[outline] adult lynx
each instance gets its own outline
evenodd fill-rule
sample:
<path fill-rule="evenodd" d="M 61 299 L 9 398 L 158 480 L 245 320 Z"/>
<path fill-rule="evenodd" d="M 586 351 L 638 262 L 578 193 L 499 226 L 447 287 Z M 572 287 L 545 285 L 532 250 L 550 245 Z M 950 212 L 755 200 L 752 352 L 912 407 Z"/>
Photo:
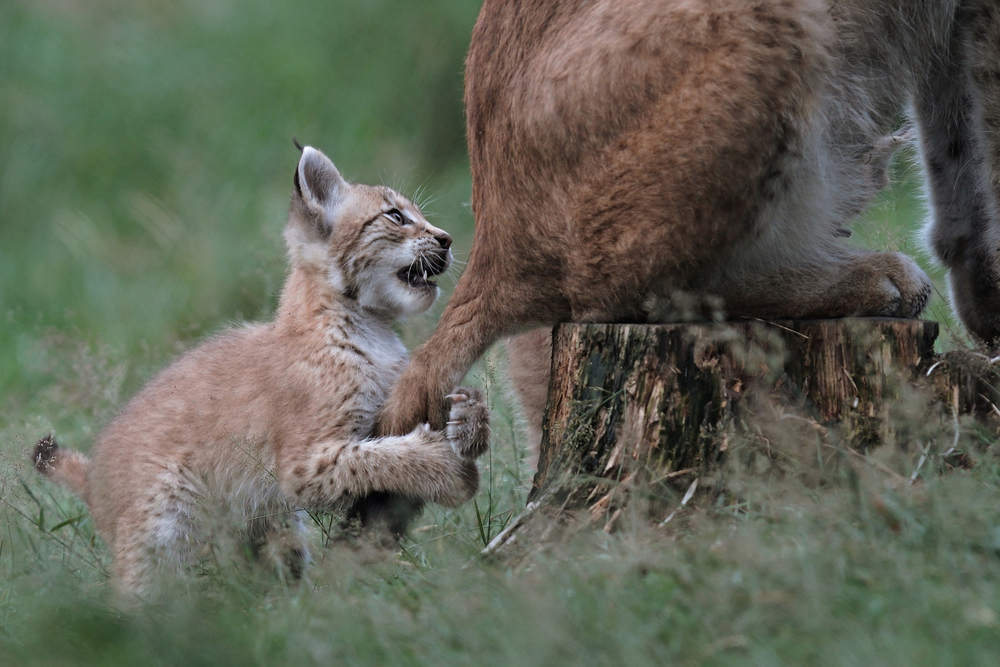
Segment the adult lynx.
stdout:
<path fill-rule="evenodd" d="M 843 243 L 844 232 L 882 183 L 871 168 L 902 117 L 910 112 L 919 138 L 933 213 L 926 235 L 937 258 L 949 268 L 954 307 L 972 334 L 990 342 L 1000 337 L 1000 39 L 1000 2 L 987 0 L 485 0 L 472 37 L 466 71 L 466 103 L 476 234 L 468 265 L 436 330 L 395 385 L 376 422 L 379 433 L 405 433 L 418 423 L 444 424 L 448 410 L 441 396 L 497 338 L 564 321 L 609 321 L 647 318 L 647 304 L 681 293 L 717 299 L 730 317 L 802 318 L 856 315 L 912 317 L 921 312 L 931 291 L 928 279 L 910 258 L 898 253 L 866 251 Z M 546 337 L 538 334 L 517 346 L 512 357 L 532 400 L 544 399 Z"/>
<path fill-rule="evenodd" d="M 396 318 L 428 309 L 439 293 L 431 278 L 445 271 L 451 262 L 450 236 L 429 224 L 414 205 L 393 190 L 345 182 L 327 156 L 306 146 L 298 164 L 285 236 L 291 264 L 275 322 L 229 330 L 187 353 L 148 384 L 98 438 L 91 462 L 78 452 L 59 448 L 51 437 L 42 440 L 32 455 L 37 470 L 69 486 L 86 500 L 98 529 L 113 550 L 117 582 L 125 592 L 145 594 L 157 568 L 179 569 L 193 560 L 204 535 L 198 519 L 208 505 L 224 506 L 258 552 L 299 573 L 308 558 L 301 522 L 301 508 L 326 509 L 382 493 L 453 505 L 472 497 L 479 481 L 475 459 L 488 448 L 488 410 L 478 390 L 460 389 L 451 394 L 450 422 L 437 431 L 423 424 L 400 436 L 370 439 L 373 418 L 389 386 L 406 363 L 407 352 L 391 327 Z"/>

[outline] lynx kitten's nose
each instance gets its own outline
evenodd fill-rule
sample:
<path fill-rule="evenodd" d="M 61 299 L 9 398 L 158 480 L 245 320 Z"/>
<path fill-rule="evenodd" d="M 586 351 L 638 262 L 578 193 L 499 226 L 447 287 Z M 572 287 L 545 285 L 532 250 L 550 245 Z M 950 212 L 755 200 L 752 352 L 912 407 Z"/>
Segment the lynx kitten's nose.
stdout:
<path fill-rule="evenodd" d="M 435 237 L 435 238 L 443 249 L 447 249 L 451 247 L 452 241 L 450 235 L 442 233 L 442 234 Z"/>

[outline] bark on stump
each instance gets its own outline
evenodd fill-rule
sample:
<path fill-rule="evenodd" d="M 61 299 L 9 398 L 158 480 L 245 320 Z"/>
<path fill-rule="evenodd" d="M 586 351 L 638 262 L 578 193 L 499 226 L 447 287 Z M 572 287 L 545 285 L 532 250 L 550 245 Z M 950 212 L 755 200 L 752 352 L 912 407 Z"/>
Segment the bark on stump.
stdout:
<path fill-rule="evenodd" d="M 592 516 L 605 510 L 613 489 L 638 473 L 662 480 L 683 471 L 701 471 L 721 457 L 730 427 L 762 392 L 795 408 L 819 429 L 831 424 L 847 424 L 851 448 L 864 449 L 878 444 L 894 426 L 888 418 L 889 406 L 918 383 L 940 398 L 939 405 L 953 413 L 999 412 L 996 375 L 989 363 L 977 358 L 978 370 L 971 370 L 970 358 L 936 357 L 933 347 L 939 330 L 937 322 L 876 318 L 834 320 L 645 325 L 621 324 L 562 324 L 553 331 L 552 372 L 539 461 L 527 511 L 493 541 L 486 551 L 503 554 L 514 544 L 546 538 L 528 527 L 538 514 L 590 509 Z"/>

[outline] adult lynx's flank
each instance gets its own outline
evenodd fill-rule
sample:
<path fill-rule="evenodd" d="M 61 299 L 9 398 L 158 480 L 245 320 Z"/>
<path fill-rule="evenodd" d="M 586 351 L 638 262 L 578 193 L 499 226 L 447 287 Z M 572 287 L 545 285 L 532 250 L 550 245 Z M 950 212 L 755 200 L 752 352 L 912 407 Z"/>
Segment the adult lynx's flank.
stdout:
<path fill-rule="evenodd" d="M 97 438 L 92 461 L 45 438 L 36 447 L 31 460 L 41 473 L 63 483 L 86 500 L 99 531 L 113 551 L 116 583 L 124 593 L 149 594 L 158 570 L 180 571 L 195 558 L 207 535 L 199 519 L 209 507 L 223 507 L 257 554 L 298 576 L 309 559 L 301 509 L 328 509 L 382 494 L 455 506 L 475 493 L 479 477 L 474 459 L 488 448 L 488 410 L 479 391 L 459 388 L 450 394 L 450 420 L 442 431 L 422 424 L 404 435 L 370 439 L 374 417 L 388 388 L 407 362 L 407 352 L 391 327 L 397 318 L 427 310 L 439 293 L 432 279 L 451 265 L 450 236 L 429 224 L 411 202 L 389 188 L 347 183 L 325 154 L 306 146 L 298 163 L 285 235 L 291 265 L 274 322 L 242 326 L 216 336 L 180 358 L 150 382 Z"/>
<path fill-rule="evenodd" d="M 932 284 L 910 256 L 858 248 L 843 239 L 884 182 L 887 156 L 912 133 L 899 122 L 906 116 L 921 149 L 931 213 L 925 235 L 932 252 L 948 270 L 953 307 L 970 334 L 1000 345 L 1000 2 L 990 0 L 484 0 L 471 40 L 466 69 L 466 113 L 476 231 L 468 264 L 434 333 L 395 384 L 376 422 L 377 433 L 406 433 L 418 423 L 444 424 L 448 408 L 441 396 L 497 338 L 527 334 L 512 347 L 511 365 L 537 434 L 547 382 L 548 334 L 525 332 L 567 320 L 592 322 L 674 320 L 706 303 L 734 318 L 916 317 L 926 305 Z"/>

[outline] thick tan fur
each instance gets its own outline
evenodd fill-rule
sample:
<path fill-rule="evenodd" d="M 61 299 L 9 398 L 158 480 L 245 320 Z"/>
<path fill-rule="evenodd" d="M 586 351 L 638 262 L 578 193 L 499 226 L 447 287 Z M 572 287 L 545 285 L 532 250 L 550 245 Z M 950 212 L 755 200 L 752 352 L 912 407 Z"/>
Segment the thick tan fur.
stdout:
<path fill-rule="evenodd" d="M 475 459 L 488 448 L 488 411 L 479 391 L 463 389 L 450 396 L 450 422 L 437 430 L 421 423 L 404 435 L 370 439 L 372 422 L 388 388 L 407 361 L 407 352 L 391 327 L 398 317 L 427 310 L 439 292 L 428 276 L 442 273 L 451 262 L 449 235 L 430 225 L 412 203 L 388 188 L 346 183 L 324 154 L 306 146 L 298 166 L 286 232 L 291 266 L 275 321 L 226 331 L 186 354 L 151 381 L 98 437 L 91 464 L 81 455 L 43 439 L 32 456 L 37 468 L 83 496 L 114 555 L 116 580 L 124 592 L 147 594 L 158 570 L 179 570 L 193 561 L 206 538 L 200 518 L 210 509 L 223 510 L 242 529 L 255 551 L 299 573 L 308 558 L 300 510 L 345 507 L 372 494 L 389 493 L 410 499 L 454 505 L 470 498 L 479 485 Z"/>
<path fill-rule="evenodd" d="M 379 433 L 404 433 L 420 422 L 444 423 L 447 405 L 439 398 L 497 338 L 564 321 L 646 320 L 658 301 L 717 302 L 728 317 L 813 318 L 854 315 L 912 317 L 922 312 L 932 286 L 924 273 L 905 254 L 864 251 L 843 241 L 851 224 L 885 182 L 885 162 L 909 131 L 893 134 L 909 107 L 926 166 L 933 214 L 927 234 L 932 249 L 951 272 L 956 309 L 974 334 L 987 340 L 1000 336 L 1000 296 L 996 265 L 1000 222 L 996 211 L 1000 44 L 996 39 L 1000 14 L 993 0 L 599 0 L 583 3 L 560 0 L 485 0 L 469 47 L 466 100 L 476 234 L 468 265 L 435 332 L 398 380 L 376 422 Z M 516 369 L 544 358 L 545 335 L 536 335 L 513 349 L 514 372 L 537 384 L 521 394 L 540 397 L 545 374 Z M 541 409 L 528 408 L 536 422 Z"/>

